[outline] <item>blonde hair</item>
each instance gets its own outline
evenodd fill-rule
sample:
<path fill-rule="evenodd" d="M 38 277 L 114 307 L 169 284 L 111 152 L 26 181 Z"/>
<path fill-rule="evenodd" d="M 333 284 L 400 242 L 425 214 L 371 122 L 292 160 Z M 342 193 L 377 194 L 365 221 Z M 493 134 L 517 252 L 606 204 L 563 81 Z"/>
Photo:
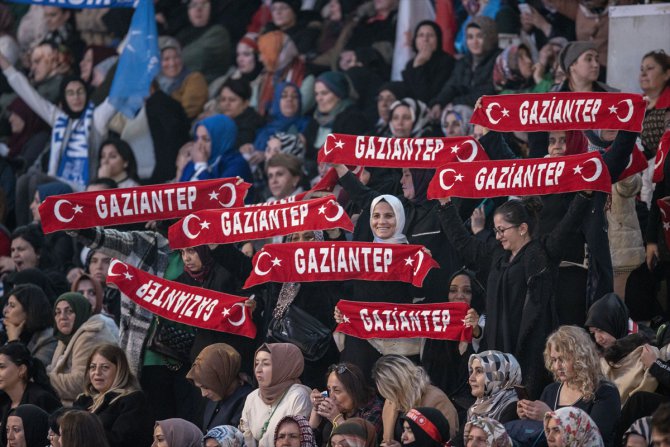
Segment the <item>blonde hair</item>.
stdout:
<path fill-rule="evenodd" d="M 84 395 L 92 397 L 93 401 L 92 405 L 88 410 L 93 413 L 101 406 L 105 398 L 108 393 L 119 393 L 110 403 L 110 404 L 123 397 L 140 390 L 140 386 L 137 379 L 130 369 L 128 361 L 125 353 L 119 346 L 111 344 L 102 344 L 95 347 L 89 356 L 87 363 L 87 373 L 85 376 L 84 391 Z M 90 379 L 89 368 L 95 355 L 100 355 L 117 367 L 116 374 L 109 390 L 103 393 L 99 393 L 93 386 Z"/>
<path fill-rule="evenodd" d="M 552 363 L 550 353 L 552 348 L 573 361 L 574 378 L 570 380 L 571 385 L 576 386 L 583 395 L 585 400 L 593 399 L 595 391 L 600 382 L 605 379 L 602 373 L 598 353 L 595 344 L 589 335 L 583 328 L 565 325 L 560 327 L 548 337 L 544 352 L 544 359 L 547 370 L 552 371 Z M 556 374 L 552 372 L 555 381 L 559 380 Z"/>
<path fill-rule="evenodd" d="M 404 356 L 392 354 L 381 357 L 375 364 L 371 374 L 381 396 L 395 404 L 399 411 L 406 412 L 420 404 L 422 398 L 430 384 L 430 380 L 428 375 L 424 368 L 416 365 L 410 360 Z"/>

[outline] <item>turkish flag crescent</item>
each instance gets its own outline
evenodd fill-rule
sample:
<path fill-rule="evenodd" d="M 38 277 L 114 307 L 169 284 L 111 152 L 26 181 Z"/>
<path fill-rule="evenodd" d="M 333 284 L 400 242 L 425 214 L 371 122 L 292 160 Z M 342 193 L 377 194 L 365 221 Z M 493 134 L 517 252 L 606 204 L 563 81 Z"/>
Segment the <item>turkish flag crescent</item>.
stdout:
<path fill-rule="evenodd" d="M 652 179 L 654 183 L 658 183 L 664 179 L 664 168 L 668 154 L 670 151 L 670 131 L 666 131 L 663 135 L 659 143 L 655 158 L 654 170 Z"/>
<path fill-rule="evenodd" d="M 660 210 L 661 216 L 661 221 L 666 244 L 666 246 L 670 247 L 670 203 L 669 203 L 662 199 L 658 199 L 656 202 Z"/>

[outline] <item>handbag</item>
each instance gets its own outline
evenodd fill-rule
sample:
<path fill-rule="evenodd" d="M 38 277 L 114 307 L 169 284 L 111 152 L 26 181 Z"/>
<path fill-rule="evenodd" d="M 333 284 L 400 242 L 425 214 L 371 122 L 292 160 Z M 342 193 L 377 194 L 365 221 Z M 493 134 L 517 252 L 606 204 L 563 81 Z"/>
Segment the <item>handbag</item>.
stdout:
<path fill-rule="evenodd" d="M 190 352 L 194 343 L 195 335 L 195 330 L 188 326 L 160 318 L 156 318 L 155 323 L 150 330 L 146 347 L 153 351 L 166 356 L 181 363 L 190 364 Z"/>
<path fill-rule="evenodd" d="M 267 341 L 274 343 L 291 343 L 295 345 L 302 351 L 305 361 L 312 362 L 320 361 L 329 349 L 332 338 L 332 332 L 318 320 L 303 310 L 298 307 L 289 305 L 281 317 L 277 318 L 273 317 L 269 324 L 267 334 Z"/>

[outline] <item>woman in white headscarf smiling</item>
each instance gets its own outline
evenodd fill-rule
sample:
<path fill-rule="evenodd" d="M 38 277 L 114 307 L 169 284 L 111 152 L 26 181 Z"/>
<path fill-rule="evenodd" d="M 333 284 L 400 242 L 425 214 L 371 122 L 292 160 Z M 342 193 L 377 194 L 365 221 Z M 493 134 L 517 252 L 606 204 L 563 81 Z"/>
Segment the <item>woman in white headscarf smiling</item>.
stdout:
<path fill-rule="evenodd" d="M 405 225 L 405 213 L 402 204 L 398 198 L 392 195 L 385 194 L 376 197 L 371 203 L 370 216 L 370 224 L 374 237 L 374 242 L 408 244 L 407 238 L 403 233 Z"/>

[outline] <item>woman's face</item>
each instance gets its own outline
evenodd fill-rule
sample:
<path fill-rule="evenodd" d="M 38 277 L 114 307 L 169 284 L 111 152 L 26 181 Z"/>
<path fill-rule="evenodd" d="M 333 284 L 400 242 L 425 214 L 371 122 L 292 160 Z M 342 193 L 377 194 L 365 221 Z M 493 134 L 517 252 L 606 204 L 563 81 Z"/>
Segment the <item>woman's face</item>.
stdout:
<path fill-rule="evenodd" d="M 354 409 L 354 405 L 353 400 L 349 393 L 337 376 L 336 372 L 331 372 L 328 377 L 327 382 L 327 388 L 329 397 L 333 400 L 337 408 L 340 413 L 351 413 Z"/>
<path fill-rule="evenodd" d="M 93 357 L 89 366 L 89 378 L 94 389 L 100 393 L 103 393 L 109 390 L 112 386 L 117 373 L 117 366 L 115 365 L 109 360 L 100 354 L 95 354 Z"/>
<path fill-rule="evenodd" d="M 566 152 L 567 147 L 566 138 L 566 131 L 553 131 L 549 132 L 548 147 L 548 155 L 551 157 L 555 157 L 564 156 Z"/>
<path fill-rule="evenodd" d="M 472 26 L 466 29 L 466 45 L 471 54 L 475 56 L 479 56 L 483 54 L 484 48 L 484 35 L 481 29 Z"/>
<path fill-rule="evenodd" d="M 291 117 L 295 116 L 300 113 L 299 106 L 300 108 L 299 99 L 299 94 L 296 88 L 292 86 L 288 86 L 281 92 L 280 103 L 280 110 L 282 114 L 286 117 Z"/>
<path fill-rule="evenodd" d="M 93 282 L 87 279 L 83 279 L 78 283 L 76 291 L 82 294 L 88 300 L 93 310 L 96 306 L 97 302 L 97 298 L 95 286 L 94 286 Z"/>
<path fill-rule="evenodd" d="M 38 190 L 37 192 L 36 190 L 34 196 L 32 203 L 31 201 L 30 207 L 31 213 L 33 217 L 33 221 L 38 222 L 42 221 L 39 212 L 39 206 L 41 203 Z"/>
<path fill-rule="evenodd" d="M 248 106 L 248 101 L 235 94 L 229 87 L 224 87 L 219 96 L 219 108 L 221 112 L 233 120 L 242 113 Z"/>
<path fill-rule="evenodd" d="M 168 443 L 166 438 L 163 432 L 161 427 L 157 424 L 154 429 L 153 436 L 154 440 L 152 444 L 152 447 L 171 447 Z"/>
<path fill-rule="evenodd" d="M 561 383 L 567 383 L 575 378 L 574 365 L 574 358 L 572 354 L 560 352 L 551 344 L 550 351 L 551 370 Z"/>
<path fill-rule="evenodd" d="M 496 239 L 501 243 L 502 247 L 506 250 L 514 252 L 518 251 L 524 245 L 525 241 L 519 230 L 520 226 L 512 224 L 505 220 L 501 214 L 495 214 L 493 219 L 494 221 Z"/>
<path fill-rule="evenodd" d="M 471 304 L 472 296 L 472 290 L 470 276 L 464 275 L 459 275 L 453 278 L 450 285 L 448 298 L 450 302 L 464 302 L 469 305 Z"/>
<path fill-rule="evenodd" d="M 342 20 L 342 10 L 341 5 L 339 0 L 330 0 L 328 6 L 329 10 L 329 14 L 328 19 L 335 22 Z"/>
<path fill-rule="evenodd" d="M 283 2 L 274 2 L 271 7 L 272 23 L 280 29 L 283 30 L 293 27 L 296 23 L 296 16 L 295 14 L 289 5 Z"/>
<path fill-rule="evenodd" d="M 565 445 L 561 429 L 559 425 L 555 419 L 551 418 L 548 422 L 545 429 L 545 433 L 549 447 L 562 447 Z"/>
<path fill-rule="evenodd" d="M 416 440 L 413 432 L 410 426 L 407 421 L 403 421 L 403 432 L 401 436 L 401 442 L 403 445 L 406 444 L 410 444 L 415 442 Z"/>
<path fill-rule="evenodd" d="M 242 42 L 237 44 L 236 53 L 236 64 L 241 73 L 246 74 L 251 73 L 255 69 L 256 61 L 254 54 L 254 49 L 250 46 Z"/>
<path fill-rule="evenodd" d="M 626 437 L 626 442 L 625 447 L 648 447 L 649 444 L 643 436 L 636 434 L 629 434 L 627 438 Z"/>
<path fill-rule="evenodd" d="M 662 90 L 670 77 L 670 70 L 664 72 L 662 66 L 656 62 L 656 60 L 652 57 L 648 57 L 642 60 L 640 69 L 639 80 L 641 89 L 645 92 L 657 92 Z"/>
<path fill-rule="evenodd" d="M 321 113 L 328 113 L 332 111 L 336 106 L 340 100 L 335 94 L 330 91 L 324 83 L 320 82 L 316 82 L 314 87 L 315 93 L 315 100 L 317 104 L 317 110 Z"/>
<path fill-rule="evenodd" d="M 461 121 L 455 113 L 447 113 L 441 126 L 446 130 L 446 137 L 465 136 L 465 131 L 463 125 Z"/>
<path fill-rule="evenodd" d="M 17 113 L 10 112 L 8 119 L 10 124 L 11 130 L 13 134 L 19 134 L 24 130 L 25 126 L 25 122 Z"/>
<path fill-rule="evenodd" d="M 409 107 L 404 105 L 399 105 L 393 109 L 391 117 L 391 123 L 393 136 L 399 138 L 406 138 L 410 137 L 413 125 L 412 115 Z"/>
<path fill-rule="evenodd" d="M 314 242 L 316 239 L 314 232 L 315 231 L 305 231 L 301 232 L 297 232 L 290 235 L 287 242 Z"/>
<path fill-rule="evenodd" d="M 472 363 L 472 371 L 469 377 L 468 382 L 471 387 L 471 394 L 476 398 L 483 397 L 485 393 L 485 374 L 484 369 L 479 359 L 474 359 Z"/>
<path fill-rule="evenodd" d="M 438 45 L 437 39 L 437 35 L 434 30 L 432 26 L 428 25 L 423 25 L 418 29 L 417 34 L 415 40 L 415 46 L 419 52 L 426 51 L 432 53 L 437 49 Z"/>
<path fill-rule="evenodd" d="M 167 48 L 161 52 L 161 69 L 163 75 L 170 78 L 174 78 L 178 76 L 181 72 L 183 68 L 183 64 L 181 56 L 178 51 L 174 48 Z"/>
<path fill-rule="evenodd" d="M 198 28 L 206 26 L 209 22 L 211 10 L 211 5 L 209 0 L 191 0 L 188 5 L 188 15 L 190 22 L 192 26 Z"/>
<path fill-rule="evenodd" d="M 27 241 L 21 237 L 14 238 L 11 243 L 11 256 L 16 266 L 16 271 L 21 271 L 30 268 L 37 268 L 39 263 L 39 256 L 32 245 Z"/>
<path fill-rule="evenodd" d="M 195 137 L 195 144 L 202 148 L 207 156 L 208 159 L 211 155 L 211 139 L 209 133 L 205 127 L 201 125 L 197 127 Z"/>
<path fill-rule="evenodd" d="M 598 57 L 598 52 L 594 50 L 588 50 L 580 55 L 578 58 L 569 68 L 571 79 L 577 82 L 594 82 L 598 79 L 600 68 Z"/>
<path fill-rule="evenodd" d="M 81 82 L 77 81 L 72 81 L 66 84 L 65 91 L 65 100 L 68 106 L 72 112 L 78 113 L 84 110 L 86 103 L 86 87 Z"/>
<path fill-rule="evenodd" d="M 277 438 L 275 442 L 275 447 L 300 447 L 300 430 L 298 424 L 292 421 L 288 421 L 283 423 L 278 427 Z"/>
<path fill-rule="evenodd" d="M 115 146 L 111 144 L 108 144 L 104 146 L 103 145 L 100 156 L 100 165 L 106 165 L 109 170 L 109 177 L 115 178 L 124 174 L 128 166 L 128 162 L 123 159 Z"/>
<path fill-rule="evenodd" d="M 28 368 L 24 365 L 19 366 L 14 363 L 9 356 L 0 353 L 0 390 L 6 391 L 11 389 L 19 383 L 25 382 L 25 376 Z"/>
<path fill-rule="evenodd" d="M 488 437 L 486 433 L 482 429 L 478 427 L 472 427 L 468 435 L 467 440 L 466 447 L 488 447 Z"/>
<path fill-rule="evenodd" d="M 416 195 L 413 182 L 412 174 L 409 168 L 402 168 L 401 186 L 403 191 L 403 195 L 406 199 L 410 200 L 414 199 Z"/>
<path fill-rule="evenodd" d="M 395 234 L 397 223 L 396 217 L 393 209 L 388 202 L 380 201 L 374 208 L 370 218 L 370 223 L 373 233 L 377 238 L 384 239 L 389 239 Z"/>
<path fill-rule="evenodd" d="M 80 69 L 80 75 L 83 80 L 87 82 L 90 82 L 93 66 L 93 49 L 88 49 L 85 53 L 79 65 Z"/>
<path fill-rule="evenodd" d="M 11 295 L 8 300 L 3 310 L 3 314 L 5 321 L 17 326 L 27 321 L 27 315 L 24 308 L 15 296 Z"/>
<path fill-rule="evenodd" d="M 215 402 L 219 402 L 223 399 L 222 397 L 212 390 L 208 388 L 199 382 L 194 380 L 194 385 L 199 388 L 203 397 Z"/>
<path fill-rule="evenodd" d="M 528 79 L 532 77 L 533 73 L 533 62 L 528 52 L 525 48 L 521 48 L 518 50 L 517 57 L 519 71 L 524 79 Z"/>
<path fill-rule="evenodd" d="M 8 447 L 25 447 L 27 446 L 24 429 L 23 422 L 21 418 L 17 416 L 12 415 L 8 417 L 6 431 L 7 429 L 7 443 Z"/>
<path fill-rule="evenodd" d="M 268 184 L 271 194 L 277 199 L 282 199 L 291 195 L 296 189 L 301 177 L 292 175 L 290 171 L 285 166 L 272 166 L 267 169 Z"/>
<path fill-rule="evenodd" d="M 203 266 L 199 255 L 195 249 L 191 247 L 192 248 L 185 248 L 181 250 L 181 254 L 182 260 L 184 264 L 184 268 L 194 273 L 200 272 L 202 270 Z"/>
<path fill-rule="evenodd" d="M 388 123 L 390 119 L 390 107 L 397 99 L 395 95 L 391 91 L 387 90 L 382 90 L 377 97 L 377 109 L 379 117 L 386 123 Z"/>
<path fill-rule="evenodd" d="M 595 341 L 601 348 L 606 349 L 612 346 L 616 341 L 616 337 L 615 337 L 607 332 L 598 328 L 593 327 L 589 327 L 589 331 L 592 335 Z"/>
<path fill-rule="evenodd" d="M 62 300 L 56 305 L 54 314 L 55 318 L 55 323 L 58 330 L 60 332 L 64 335 L 69 335 L 72 333 L 74 324 L 75 323 L 76 315 L 74 311 L 70 305 L 66 300 Z"/>
<path fill-rule="evenodd" d="M 272 362 L 271 353 L 264 351 L 259 351 L 256 355 L 254 369 L 254 373 L 260 388 L 269 386 L 272 380 Z"/>

